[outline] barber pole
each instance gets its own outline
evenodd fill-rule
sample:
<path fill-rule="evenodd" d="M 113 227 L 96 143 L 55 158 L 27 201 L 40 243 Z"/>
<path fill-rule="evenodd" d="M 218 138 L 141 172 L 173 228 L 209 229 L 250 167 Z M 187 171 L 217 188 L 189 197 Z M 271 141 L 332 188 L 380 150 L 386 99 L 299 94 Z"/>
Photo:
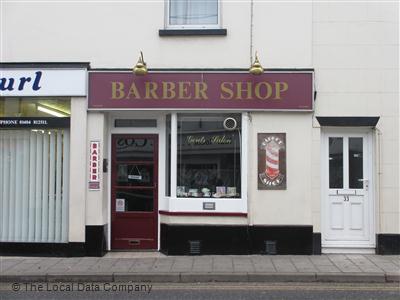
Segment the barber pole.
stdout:
<path fill-rule="evenodd" d="M 265 174 L 272 180 L 274 180 L 279 174 L 279 152 L 280 146 L 273 140 L 269 142 L 268 142 L 265 147 L 266 159 L 265 164 L 266 162 L 266 167 Z"/>

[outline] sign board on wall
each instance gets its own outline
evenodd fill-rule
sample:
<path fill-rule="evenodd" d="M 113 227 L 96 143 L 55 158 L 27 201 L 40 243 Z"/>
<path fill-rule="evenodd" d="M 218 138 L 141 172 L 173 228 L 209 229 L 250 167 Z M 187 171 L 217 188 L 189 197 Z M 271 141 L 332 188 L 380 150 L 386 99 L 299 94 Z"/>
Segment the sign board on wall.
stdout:
<path fill-rule="evenodd" d="M 86 79 L 87 69 L 0 69 L 0 96 L 12 97 L 31 96 L 86 96 Z"/>
<path fill-rule="evenodd" d="M 51 117 L 0 117 L 0 129 L 3 128 L 68 128 L 70 125 L 70 118 L 68 117 L 57 118 Z"/>
<path fill-rule="evenodd" d="M 91 141 L 90 144 L 90 157 L 89 162 L 90 166 L 89 167 L 89 190 L 99 190 L 100 188 L 100 142 L 96 141 Z"/>
<path fill-rule="evenodd" d="M 258 133 L 258 189 L 263 190 L 279 190 L 286 189 L 287 176 L 286 167 L 286 133 Z"/>
<path fill-rule="evenodd" d="M 313 72 L 271 72 L 256 76 L 248 73 L 151 73 L 144 76 L 136 76 L 131 72 L 89 72 L 89 109 L 221 109 L 254 110 L 285 110 L 308 111 L 313 110 Z"/>

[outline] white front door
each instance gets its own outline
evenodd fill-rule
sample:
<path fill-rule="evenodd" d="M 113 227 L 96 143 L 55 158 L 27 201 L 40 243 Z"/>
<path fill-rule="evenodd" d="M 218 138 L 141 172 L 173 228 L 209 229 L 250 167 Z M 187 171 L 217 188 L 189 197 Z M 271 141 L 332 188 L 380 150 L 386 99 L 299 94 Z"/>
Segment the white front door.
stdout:
<path fill-rule="evenodd" d="M 371 248 L 375 247 L 373 220 L 374 216 L 373 193 L 371 192 L 373 187 L 372 180 L 372 132 L 350 131 L 344 132 L 338 132 L 328 131 L 323 134 L 322 178 L 323 182 L 322 217 L 322 247 L 327 248 L 331 247 L 336 248 Z"/>

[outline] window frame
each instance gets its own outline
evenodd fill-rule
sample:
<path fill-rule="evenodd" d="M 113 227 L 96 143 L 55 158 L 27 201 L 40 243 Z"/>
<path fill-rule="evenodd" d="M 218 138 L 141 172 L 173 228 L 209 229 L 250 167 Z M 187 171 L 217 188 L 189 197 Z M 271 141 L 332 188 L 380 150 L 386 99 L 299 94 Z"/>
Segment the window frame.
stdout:
<path fill-rule="evenodd" d="M 178 130 L 178 113 L 174 111 L 171 115 L 171 162 L 169 175 L 170 177 L 170 194 L 168 195 L 164 191 L 164 197 L 167 201 L 168 212 L 197 213 L 248 213 L 247 202 L 247 194 L 248 180 L 247 176 L 248 170 L 248 151 L 247 147 L 248 143 L 248 114 L 245 112 L 240 113 L 241 117 L 241 141 L 242 147 L 240 169 L 241 175 L 241 187 L 240 185 L 241 195 L 239 198 L 208 198 L 201 197 L 197 198 L 189 197 L 177 197 L 177 169 L 178 153 L 177 148 Z M 215 210 L 208 210 L 204 209 L 203 204 L 205 202 L 215 202 Z M 167 158 L 164 159 L 167 163 Z"/>
<path fill-rule="evenodd" d="M 240 126 L 238 134 L 239 143 L 238 147 L 242 150 L 243 145 L 242 144 L 241 133 L 242 113 L 226 113 L 222 111 L 221 112 L 209 113 L 205 113 L 201 112 L 197 113 L 177 113 L 177 141 L 181 140 L 183 139 L 178 137 L 187 133 L 179 131 L 180 125 L 179 121 L 184 122 L 191 118 L 198 119 L 204 118 L 206 123 L 208 118 L 216 118 L 214 117 L 223 118 L 232 117 L 234 114 L 234 118 L 240 122 Z M 179 185 L 178 182 L 179 172 L 183 169 L 178 168 L 182 155 L 187 155 L 182 147 L 178 142 L 177 146 L 177 170 L 176 174 L 177 178 L 177 186 L 174 188 L 177 190 Z M 217 159 L 208 157 L 207 162 L 211 164 L 213 163 L 218 165 L 217 170 L 221 173 L 220 167 L 220 163 Z M 219 197 L 219 199 L 241 199 L 241 183 L 237 187 L 234 182 L 235 188 L 239 188 L 240 194 L 239 196 L 231 197 Z M 238 154 L 240 159 L 238 165 L 239 171 L 239 175 L 238 177 L 240 181 L 242 177 L 242 175 L 241 150 Z M 214 200 L 218 197 L 194 197 L 178 196 L 177 194 L 177 198 L 202 198 Z M 191 159 L 191 164 L 196 164 L 200 165 L 199 160 L 195 158 Z M 194 132 L 193 135 L 196 135 L 197 132 Z M 232 170 L 233 174 L 235 171 L 233 168 Z M 207 135 L 207 133 L 203 133 L 203 134 Z M 191 188 L 190 186 L 187 188 Z"/>
<path fill-rule="evenodd" d="M 195 30 L 210 29 L 220 29 L 222 28 L 221 19 L 221 6 L 222 2 L 221 0 L 217 0 L 218 4 L 218 13 L 217 11 L 218 16 L 217 20 L 218 20 L 217 24 L 212 24 L 194 25 L 190 24 L 186 25 L 172 25 L 169 23 L 170 17 L 169 19 L 170 13 L 170 0 L 165 0 L 165 8 L 164 25 L 164 29 L 183 30 L 190 29 Z"/>

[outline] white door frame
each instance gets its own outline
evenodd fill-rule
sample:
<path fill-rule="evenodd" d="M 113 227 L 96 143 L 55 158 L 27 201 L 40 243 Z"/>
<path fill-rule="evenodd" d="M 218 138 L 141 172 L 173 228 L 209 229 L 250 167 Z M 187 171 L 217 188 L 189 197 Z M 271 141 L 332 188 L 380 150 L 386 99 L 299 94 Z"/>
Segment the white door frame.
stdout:
<path fill-rule="evenodd" d="M 109 163 L 109 168 L 107 184 L 108 187 L 107 192 L 107 220 L 108 224 L 107 235 L 107 250 L 111 251 L 111 188 L 112 181 L 111 183 L 112 145 L 112 134 L 158 134 L 158 210 L 162 210 L 165 205 L 165 179 L 164 181 L 165 167 L 165 117 L 167 113 L 160 111 L 140 111 L 128 110 L 126 111 L 115 111 L 109 112 L 108 119 L 108 129 L 106 134 L 107 138 L 106 142 L 108 149 L 108 154 L 107 158 Z M 116 119 L 157 119 L 157 127 L 115 127 L 114 124 Z M 158 223 L 157 250 L 160 250 L 160 223 L 161 225 L 160 216 L 158 216 Z"/>
<path fill-rule="evenodd" d="M 368 249 L 374 249 L 376 245 L 375 236 L 375 188 L 376 184 L 374 176 L 374 149 L 373 132 L 372 128 L 327 127 L 321 129 L 321 241 L 323 252 L 334 252 L 338 253 L 343 252 L 368 252 Z M 326 236 L 328 223 L 327 221 L 329 217 L 327 203 L 327 198 L 329 194 L 329 163 L 328 159 L 329 151 L 328 137 L 337 136 L 337 137 L 350 135 L 353 134 L 365 134 L 366 138 L 365 145 L 366 145 L 364 157 L 365 157 L 367 170 L 364 170 L 364 178 L 369 178 L 369 186 L 368 191 L 366 191 L 368 199 L 368 209 L 369 225 L 368 223 L 369 241 L 326 241 Z"/>

